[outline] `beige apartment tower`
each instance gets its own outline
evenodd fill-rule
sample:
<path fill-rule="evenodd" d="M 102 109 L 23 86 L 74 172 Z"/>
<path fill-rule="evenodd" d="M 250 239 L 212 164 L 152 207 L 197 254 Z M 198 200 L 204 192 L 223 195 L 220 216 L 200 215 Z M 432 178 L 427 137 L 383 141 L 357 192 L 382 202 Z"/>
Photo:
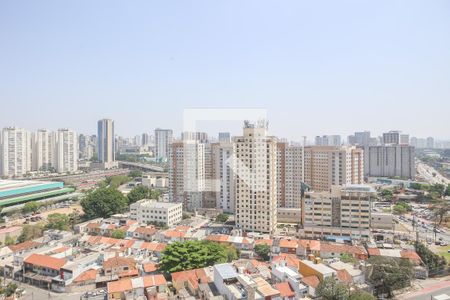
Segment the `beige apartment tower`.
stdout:
<path fill-rule="evenodd" d="M 235 182 L 236 224 L 238 228 L 248 232 L 274 233 L 277 225 L 277 138 L 267 135 L 267 125 L 265 121 L 260 121 L 256 124 L 251 124 L 246 120 L 243 130 L 243 136 L 234 137 L 234 148 L 235 158 L 233 161 L 235 176 Z"/>

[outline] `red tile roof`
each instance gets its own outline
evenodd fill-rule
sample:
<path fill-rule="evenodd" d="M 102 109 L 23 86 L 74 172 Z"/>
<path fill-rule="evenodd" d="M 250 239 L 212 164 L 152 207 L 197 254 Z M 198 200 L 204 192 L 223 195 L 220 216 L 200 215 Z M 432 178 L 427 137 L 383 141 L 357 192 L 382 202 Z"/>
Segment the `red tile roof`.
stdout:
<path fill-rule="evenodd" d="M 134 259 L 132 258 L 127 258 L 123 257 L 115 256 L 103 262 L 103 268 L 106 269 L 114 268 L 116 267 L 127 266 L 130 268 L 135 268 L 136 263 Z"/>
<path fill-rule="evenodd" d="M 368 248 L 367 250 L 369 255 L 372 256 L 379 256 L 381 255 L 379 249 L 377 248 Z"/>
<path fill-rule="evenodd" d="M 148 263 L 143 264 L 143 268 L 144 272 L 148 273 L 156 271 L 158 269 L 158 265 L 156 263 L 150 262 Z"/>
<path fill-rule="evenodd" d="M 14 252 L 21 252 L 19 251 L 30 249 L 41 246 L 43 244 L 33 241 L 25 241 L 25 242 L 14 245 L 7 246 Z"/>
<path fill-rule="evenodd" d="M 312 251 L 320 251 L 321 249 L 321 242 L 316 240 L 308 240 L 300 239 L 302 240 L 298 240 L 298 242 L 299 246 L 305 249 L 309 249 Z"/>
<path fill-rule="evenodd" d="M 63 267 L 66 263 L 66 259 L 55 258 L 50 256 L 38 254 L 31 254 L 31 255 L 27 257 L 24 261 L 25 263 L 30 264 L 35 266 L 44 267 L 50 269 L 59 271 L 61 267 Z"/>
<path fill-rule="evenodd" d="M 75 283 L 78 283 L 87 281 L 91 281 L 95 280 L 97 275 L 98 271 L 94 269 L 90 269 L 82 273 L 72 281 Z"/>
<path fill-rule="evenodd" d="M 297 248 L 298 246 L 297 240 L 292 240 L 282 239 L 281 241 L 280 239 L 279 247 L 282 248 Z"/>
<path fill-rule="evenodd" d="M 259 240 L 255 240 L 254 244 L 256 245 L 260 245 L 262 244 L 270 246 L 272 246 L 273 242 L 273 240 L 271 239 L 257 239 Z"/>
<path fill-rule="evenodd" d="M 351 275 L 344 269 L 340 270 L 337 270 L 337 276 L 338 280 L 344 283 L 349 283 L 349 284 L 353 282 L 353 279 Z"/>
<path fill-rule="evenodd" d="M 421 258 L 420 257 L 416 252 L 412 250 L 407 250 L 405 249 L 401 251 L 401 257 L 404 258 L 414 261 L 415 263 L 419 263 L 421 262 Z"/>
<path fill-rule="evenodd" d="M 317 288 L 320 283 L 320 281 L 318 277 L 314 275 L 310 275 L 312 276 L 307 276 L 302 278 L 301 281 L 305 283 L 305 284 L 314 288 Z"/>
<path fill-rule="evenodd" d="M 298 269 L 299 267 L 300 258 L 299 260 L 296 255 L 292 254 L 288 254 L 282 253 L 281 254 L 275 257 L 274 257 L 272 261 L 276 262 L 281 260 L 285 260 L 287 265 Z"/>
<path fill-rule="evenodd" d="M 280 297 L 284 298 L 285 297 L 291 297 L 295 296 L 295 292 L 294 291 L 291 287 L 288 282 L 282 282 L 277 284 L 276 283 L 275 287 L 280 293 Z"/>
<path fill-rule="evenodd" d="M 201 283 L 206 283 L 210 281 L 209 277 L 207 276 L 205 271 L 203 271 L 205 270 L 201 268 L 199 269 L 190 270 L 177 272 L 171 274 L 173 283 L 174 282 L 185 282 L 187 281 L 192 282 L 191 283 L 194 288 L 198 288 L 198 284 L 200 280 Z"/>

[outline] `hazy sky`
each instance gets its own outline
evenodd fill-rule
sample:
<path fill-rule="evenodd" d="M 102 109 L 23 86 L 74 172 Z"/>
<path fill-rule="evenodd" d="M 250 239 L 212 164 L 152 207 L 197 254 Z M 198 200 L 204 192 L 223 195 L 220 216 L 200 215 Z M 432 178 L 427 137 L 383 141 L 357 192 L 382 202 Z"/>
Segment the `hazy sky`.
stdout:
<path fill-rule="evenodd" d="M 68 127 L 83 133 L 96 133 L 96 120 L 106 117 L 115 119 L 117 133 L 130 136 L 159 127 L 181 130 L 184 108 L 267 108 L 271 133 L 300 141 L 302 135 L 340 134 L 346 135 L 356 130 L 371 130 L 375 135 L 394 128 L 420 137 L 433 136 L 450 140 L 450 1 L 379 0 L 329 1 L 198 0 L 160 1 L 22 1 L 0 1 L 0 127 L 16 126 L 30 129 Z"/>

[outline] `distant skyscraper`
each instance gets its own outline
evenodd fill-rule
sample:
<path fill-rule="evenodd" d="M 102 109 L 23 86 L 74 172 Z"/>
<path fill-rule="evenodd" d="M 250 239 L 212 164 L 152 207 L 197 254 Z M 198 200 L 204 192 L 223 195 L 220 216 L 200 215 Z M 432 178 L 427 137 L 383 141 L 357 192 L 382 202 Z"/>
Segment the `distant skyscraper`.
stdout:
<path fill-rule="evenodd" d="M 316 136 L 315 141 L 315 145 L 320 146 L 340 146 L 341 144 L 341 136 L 339 135 L 325 135 L 323 136 Z"/>
<path fill-rule="evenodd" d="M 237 227 L 246 231 L 250 231 L 266 233 L 273 233 L 277 225 L 277 139 L 267 135 L 267 124 L 263 124 L 262 121 L 255 125 L 246 121 L 243 130 L 243 136 L 234 137 L 234 151 L 236 159 L 234 163 L 236 195 L 235 199 L 236 207 L 236 211 L 235 218 Z"/>
<path fill-rule="evenodd" d="M 407 134 L 401 134 L 400 137 L 400 144 L 403 145 L 409 145 L 409 135 Z"/>
<path fill-rule="evenodd" d="M 219 142 L 230 142 L 231 140 L 230 133 L 228 132 L 219 132 Z"/>
<path fill-rule="evenodd" d="M 390 131 L 386 133 L 383 133 L 383 144 L 394 144 L 398 145 L 400 142 L 400 132 L 398 131 Z"/>
<path fill-rule="evenodd" d="M 55 145 L 54 134 L 45 129 L 40 129 L 36 132 L 32 134 L 32 169 L 36 171 L 46 171 L 50 169 L 53 165 L 53 161 L 54 149 Z"/>
<path fill-rule="evenodd" d="M 150 144 L 150 140 L 149 135 L 148 133 L 144 133 L 143 132 L 141 141 L 143 146 L 148 145 Z"/>
<path fill-rule="evenodd" d="M 56 133 L 55 141 L 54 162 L 55 160 L 54 166 L 58 173 L 73 172 L 78 171 L 78 138 L 77 134 L 73 130 L 67 129 L 59 129 Z"/>
<path fill-rule="evenodd" d="M 426 147 L 429 148 L 433 148 L 435 147 L 434 138 L 432 137 L 428 137 L 426 141 Z"/>
<path fill-rule="evenodd" d="M 98 121 L 98 160 L 103 163 L 104 163 L 106 168 L 110 168 L 115 160 L 115 144 L 114 125 L 114 121 L 110 119 L 104 119 Z"/>
<path fill-rule="evenodd" d="M 362 132 L 355 132 L 355 144 L 357 145 L 364 146 L 368 146 L 370 143 L 371 136 L 370 131 L 364 131 Z"/>
<path fill-rule="evenodd" d="M 216 188 L 216 207 L 225 211 L 223 212 L 234 213 L 235 209 L 235 189 L 234 174 L 232 170 L 233 162 L 233 143 L 224 141 L 226 142 L 221 142 L 212 144 L 212 154 L 213 180 L 217 181 L 219 185 Z"/>
<path fill-rule="evenodd" d="M 204 143 L 208 142 L 208 137 L 207 133 L 203 132 L 182 132 L 181 137 L 182 140 L 193 140 L 198 141 Z"/>
<path fill-rule="evenodd" d="M 96 149 L 94 141 L 97 140 L 93 138 L 96 136 L 91 136 L 83 134 L 81 134 L 80 133 L 78 142 L 79 150 L 79 155 L 80 159 L 83 159 L 88 160 L 92 158 L 94 154 Z"/>
<path fill-rule="evenodd" d="M 156 130 L 155 128 L 155 150 L 156 158 L 160 159 L 167 160 L 169 156 L 170 144 L 172 143 L 173 135 L 173 131 L 169 129 L 161 129 L 157 128 Z"/>
<path fill-rule="evenodd" d="M 13 127 L 3 128 L 0 138 L 0 176 L 9 177 L 21 177 L 31 170 L 31 157 L 32 153 L 31 148 L 31 135 L 27 130 Z"/>

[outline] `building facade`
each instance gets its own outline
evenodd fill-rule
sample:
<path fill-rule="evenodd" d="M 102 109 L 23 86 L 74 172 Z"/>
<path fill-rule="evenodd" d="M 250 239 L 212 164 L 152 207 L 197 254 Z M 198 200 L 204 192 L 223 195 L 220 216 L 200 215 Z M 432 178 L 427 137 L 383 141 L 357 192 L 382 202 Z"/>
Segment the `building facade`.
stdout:
<path fill-rule="evenodd" d="M 58 173 L 73 172 L 78 171 L 78 137 L 75 131 L 68 129 L 59 129 L 55 134 L 55 143 L 54 156 L 54 167 Z"/>
<path fill-rule="evenodd" d="M 97 145 L 98 151 L 98 160 L 105 165 L 105 168 L 110 168 L 114 164 L 115 158 L 116 147 L 115 146 L 114 121 L 110 119 L 103 119 L 98 121 L 98 141 Z"/>
<path fill-rule="evenodd" d="M 267 135 L 267 125 L 261 121 L 257 125 L 245 122 L 243 132 L 243 136 L 234 137 L 234 151 L 236 158 L 233 163 L 236 177 L 235 178 L 236 226 L 244 230 L 267 233 L 271 233 L 275 231 L 277 223 L 277 138 Z"/>
<path fill-rule="evenodd" d="M 415 179 L 415 149 L 413 146 L 403 145 L 384 145 L 382 146 L 372 146 L 366 147 L 364 157 L 364 168 L 366 177 L 398 177 L 406 179 Z"/>
<path fill-rule="evenodd" d="M 21 177 L 31 170 L 32 163 L 31 136 L 27 130 L 13 127 L 8 127 L 3 129 L 0 135 L 0 176 L 5 177 Z"/>
<path fill-rule="evenodd" d="M 162 129 L 159 128 L 155 129 L 155 157 L 159 159 L 166 160 L 167 160 L 169 156 L 170 146 L 171 142 L 172 144 L 173 136 L 173 131 L 169 129 Z"/>
<path fill-rule="evenodd" d="M 363 184 L 364 178 L 363 150 L 352 146 L 342 146 L 338 147 L 328 146 L 309 146 L 304 149 L 305 163 L 305 168 L 304 172 L 305 176 L 305 182 L 313 191 L 329 191 L 333 185 Z"/>
<path fill-rule="evenodd" d="M 139 222 L 147 224 L 152 223 L 162 223 L 169 227 L 179 223 L 182 219 L 183 210 L 182 207 L 182 203 L 174 203 L 160 202 L 153 200 L 144 199 L 130 205 L 130 218 Z"/>
<path fill-rule="evenodd" d="M 323 192 L 307 192 L 304 199 L 302 215 L 303 232 L 307 238 L 321 238 L 333 236 L 343 236 L 356 239 L 369 239 L 371 216 L 371 199 L 375 192 L 370 186 L 356 185 L 350 185 L 348 186 L 333 186 L 331 191 Z"/>

